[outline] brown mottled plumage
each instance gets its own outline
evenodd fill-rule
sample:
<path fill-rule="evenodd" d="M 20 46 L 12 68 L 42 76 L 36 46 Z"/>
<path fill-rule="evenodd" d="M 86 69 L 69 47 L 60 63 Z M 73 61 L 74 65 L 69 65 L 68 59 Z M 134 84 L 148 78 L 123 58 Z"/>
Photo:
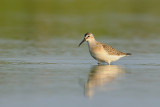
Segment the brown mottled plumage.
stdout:
<path fill-rule="evenodd" d="M 103 48 L 107 51 L 109 55 L 127 55 L 127 53 L 124 53 L 117 50 L 110 46 L 106 44 L 102 44 Z"/>
<path fill-rule="evenodd" d="M 98 64 L 100 64 L 102 62 L 106 62 L 110 65 L 111 62 L 118 60 L 122 57 L 127 56 L 132 54 L 128 53 L 125 53 L 121 52 L 106 44 L 101 43 L 96 41 L 92 33 L 86 33 L 84 36 L 84 38 L 80 44 L 79 43 L 79 47 L 83 42 L 87 41 L 89 49 L 89 51 L 91 55 L 94 59 L 98 60 Z"/>

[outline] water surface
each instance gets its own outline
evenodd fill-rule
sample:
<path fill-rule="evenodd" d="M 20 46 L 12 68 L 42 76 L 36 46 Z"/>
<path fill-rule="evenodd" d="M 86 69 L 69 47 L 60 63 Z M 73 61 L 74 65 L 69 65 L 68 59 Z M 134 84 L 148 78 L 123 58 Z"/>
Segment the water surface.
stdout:
<path fill-rule="evenodd" d="M 108 38 L 107 42 L 117 49 L 126 52 L 131 52 L 133 56 L 126 57 L 116 62 L 113 62 L 111 66 L 106 65 L 102 65 L 98 66 L 96 61 L 89 55 L 88 49 L 86 44 L 83 44 L 79 49 L 77 46 L 81 40 L 73 39 L 64 39 L 44 41 L 34 41 L 12 40 L 1 40 L 0 45 L 1 49 L 0 68 L 1 66 L 0 75 L 0 92 L 1 98 L 0 102 L 1 107 L 6 107 L 15 106 L 19 107 L 24 106 L 37 106 L 42 107 L 46 105 L 51 106 L 77 106 L 81 107 L 82 106 L 86 107 L 91 106 L 96 107 L 100 105 L 103 107 L 107 106 L 129 106 L 134 107 L 135 104 L 144 106 L 159 105 L 160 93 L 159 94 L 160 86 L 159 81 L 160 71 L 160 57 L 158 47 L 159 49 L 159 40 L 147 39 L 143 42 L 140 40 L 131 40 L 133 41 L 118 39 Z M 96 38 L 100 41 L 104 42 L 104 38 Z"/>

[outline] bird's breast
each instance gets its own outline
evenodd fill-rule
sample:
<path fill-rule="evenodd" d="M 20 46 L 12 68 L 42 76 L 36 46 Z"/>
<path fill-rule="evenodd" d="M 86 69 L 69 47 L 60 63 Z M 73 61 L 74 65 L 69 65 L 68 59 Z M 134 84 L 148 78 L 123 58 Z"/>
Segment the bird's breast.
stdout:
<path fill-rule="evenodd" d="M 107 52 L 102 48 L 104 47 L 97 45 L 99 46 L 89 46 L 89 50 L 92 57 L 97 60 L 104 60 L 106 58 L 107 54 Z"/>

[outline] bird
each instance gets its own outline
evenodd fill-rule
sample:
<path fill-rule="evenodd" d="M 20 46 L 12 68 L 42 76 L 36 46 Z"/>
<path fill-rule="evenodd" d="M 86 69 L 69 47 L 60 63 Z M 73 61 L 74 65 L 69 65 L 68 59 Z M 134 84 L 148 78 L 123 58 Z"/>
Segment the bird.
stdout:
<path fill-rule="evenodd" d="M 88 32 L 86 33 L 85 34 L 83 40 L 80 42 L 78 46 L 80 47 L 82 43 L 84 43 L 86 40 L 89 48 L 90 55 L 94 58 L 94 59 L 98 61 L 98 65 L 102 63 L 108 63 L 108 65 L 112 64 L 110 63 L 116 61 L 123 57 L 128 56 L 132 55 L 130 54 L 132 53 L 126 53 L 119 51 L 115 49 L 111 46 L 107 44 L 102 43 L 97 41 L 96 40 L 93 34 Z"/>

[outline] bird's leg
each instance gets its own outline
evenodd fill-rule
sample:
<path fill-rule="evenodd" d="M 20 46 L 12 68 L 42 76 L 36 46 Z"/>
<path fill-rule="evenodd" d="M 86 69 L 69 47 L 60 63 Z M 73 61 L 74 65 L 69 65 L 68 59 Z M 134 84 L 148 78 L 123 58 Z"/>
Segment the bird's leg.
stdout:
<path fill-rule="evenodd" d="M 108 65 L 110 65 L 110 62 L 108 62 Z"/>
<path fill-rule="evenodd" d="M 98 61 L 98 65 L 102 64 L 100 63 L 102 62 Z"/>

